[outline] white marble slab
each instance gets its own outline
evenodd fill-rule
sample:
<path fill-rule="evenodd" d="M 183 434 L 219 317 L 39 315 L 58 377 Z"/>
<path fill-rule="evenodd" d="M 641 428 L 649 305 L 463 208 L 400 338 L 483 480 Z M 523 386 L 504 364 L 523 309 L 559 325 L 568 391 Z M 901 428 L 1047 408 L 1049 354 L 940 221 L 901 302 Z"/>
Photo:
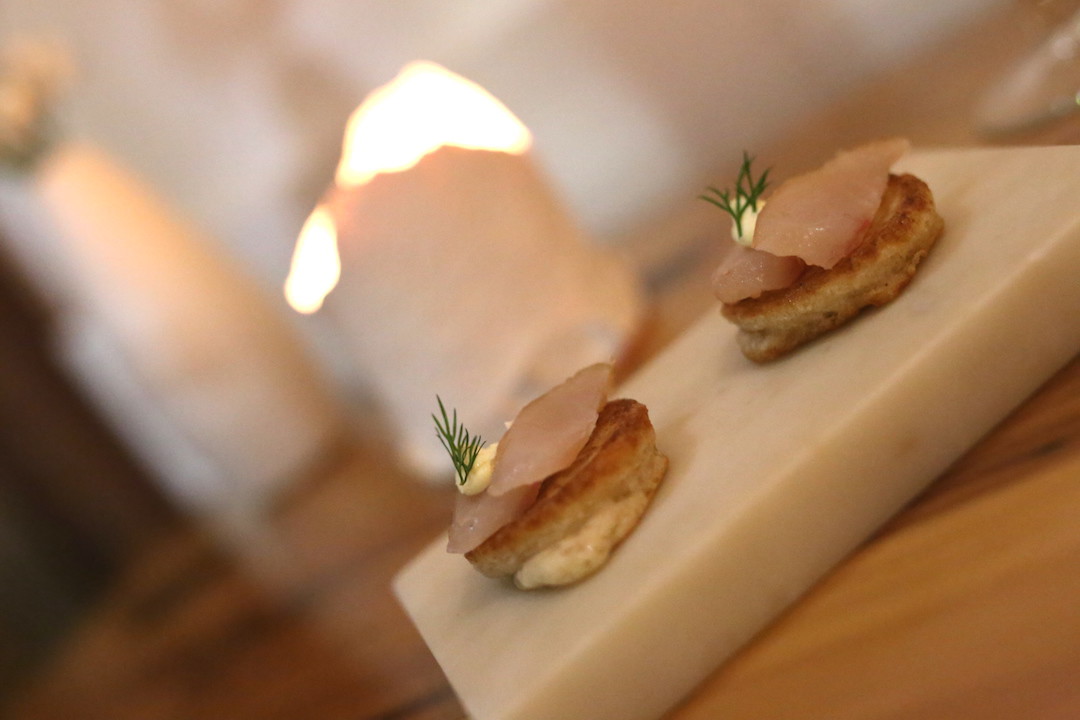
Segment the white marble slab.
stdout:
<path fill-rule="evenodd" d="M 818 580 L 1080 350 L 1080 147 L 923 152 L 901 164 L 930 183 L 948 228 L 905 295 L 774 365 L 755 366 L 737 352 L 733 327 L 711 312 L 619 390 L 648 404 L 661 447 L 671 458 L 670 474 L 643 522 L 598 575 L 573 588 L 527 594 L 478 575 L 461 557 L 447 555 L 440 537 L 397 576 L 394 588 L 469 712 L 476 720 L 537 718 L 648 719 L 662 714 Z"/>

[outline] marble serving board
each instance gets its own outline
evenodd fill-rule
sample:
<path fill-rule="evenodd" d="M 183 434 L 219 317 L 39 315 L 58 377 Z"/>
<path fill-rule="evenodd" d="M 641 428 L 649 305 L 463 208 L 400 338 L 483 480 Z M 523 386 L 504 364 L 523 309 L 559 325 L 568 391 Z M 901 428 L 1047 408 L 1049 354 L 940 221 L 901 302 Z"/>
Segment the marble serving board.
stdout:
<path fill-rule="evenodd" d="M 733 326 L 711 311 L 616 392 L 648 405 L 660 447 L 671 457 L 670 472 L 649 513 L 600 573 L 575 587 L 528 593 L 478 575 L 461 556 L 448 555 L 439 537 L 395 578 L 395 591 L 471 716 L 477 720 L 546 718 L 653 719 L 676 703 L 917 494 L 1080 349 L 1080 147 L 932 151 L 912 154 L 898 166 L 927 180 L 946 221 L 946 232 L 906 292 L 894 302 L 777 362 L 760 367 L 743 358 L 735 345 Z"/>

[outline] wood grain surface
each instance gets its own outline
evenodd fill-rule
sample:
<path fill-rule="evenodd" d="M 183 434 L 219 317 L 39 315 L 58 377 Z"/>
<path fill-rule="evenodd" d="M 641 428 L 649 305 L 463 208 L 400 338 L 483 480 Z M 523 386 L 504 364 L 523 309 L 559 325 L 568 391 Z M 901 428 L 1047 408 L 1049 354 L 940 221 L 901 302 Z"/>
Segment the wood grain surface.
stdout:
<path fill-rule="evenodd" d="M 127 720 L 311 718 L 450 719 L 464 716 L 461 707 L 426 647 L 390 594 L 389 580 L 402 564 L 446 526 L 453 490 L 422 485 L 387 463 L 387 440 L 373 427 L 319 471 L 304 479 L 268 518 L 230 529 L 188 526 L 146 549 L 54 661 L 6 710 L 14 720 Z M 1041 718 L 1080 718 L 1080 365 L 1076 358 L 900 514 L 667 716 L 671 720 L 706 718 Z M 1021 47 L 1014 31 L 1016 9 L 1009 9 L 847 98 L 762 153 L 797 170 L 863 138 L 901 132 L 921 144 L 976 144 L 968 119 L 979 90 Z M 657 303 L 639 359 L 654 354 L 710 305 L 704 282 L 711 270 L 715 220 L 689 205 L 631 237 Z"/>
<path fill-rule="evenodd" d="M 1080 361 L 1074 361 L 1006 422 L 999 426 L 923 495 L 730 663 L 714 674 L 672 718 L 1074 718 L 1080 716 L 1080 468 Z"/>

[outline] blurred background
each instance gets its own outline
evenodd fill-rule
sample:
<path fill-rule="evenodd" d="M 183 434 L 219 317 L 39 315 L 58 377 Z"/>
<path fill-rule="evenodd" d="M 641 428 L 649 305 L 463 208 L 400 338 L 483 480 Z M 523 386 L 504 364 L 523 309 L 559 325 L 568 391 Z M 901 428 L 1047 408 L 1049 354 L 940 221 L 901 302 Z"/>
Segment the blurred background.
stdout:
<path fill-rule="evenodd" d="M 665 231 L 705 184 L 723 182 L 744 149 L 787 148 L 790 173 L 880 131 L 905 132 L 901 120 L 921 111 L 879 105 L 871 123 L 819 122 L 873 83 L 895 82 L 898 102 L 921 80 L 907 72 L 971 29 L 1020 10 L 1013 1 L 971 0 L 913 5 L 871 0 L 624 1 L 512 0 L 500 3 L 449 3 L 432 0 L 158 0 L 0 0 L 0 49 L 15 55 L 28 43 L 43 43 L 62 66 L 49 106 L 48 148 L 37 159 L 61 155 L 67 166 L 5 158 L 0 195 L 0 693 L 28 674 L 124 567 L 159 534 L 195 518 L 244 515 L 326 464 L 368 407 L 371 390 L 328 317 L 301 315 L 288 307 L 281 290 L 301 227 L 332 181 L 348 116 L 367 95 L 416 58 L 434 61 L 485 87 L 532 131 L 534 165 L 588 243 L 629 262 L 648 295 L 686 251 Z M 959 102 L 947 122 L 915 141 L 964 142 L 973 138 L 971 109 L 986 83 L 933 77 L 938 96 Z M 1004 54 L 1030 47 L 1045 30 L 1030 12 L 1010 28 Z"/>

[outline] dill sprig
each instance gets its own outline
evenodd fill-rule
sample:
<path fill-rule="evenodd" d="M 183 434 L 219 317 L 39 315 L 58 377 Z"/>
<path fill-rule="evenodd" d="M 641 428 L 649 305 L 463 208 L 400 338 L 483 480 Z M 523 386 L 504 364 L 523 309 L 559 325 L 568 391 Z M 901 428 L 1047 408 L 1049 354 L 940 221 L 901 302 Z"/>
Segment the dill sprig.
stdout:
<path fill-rule="evenodd" d="M 758 202 L 768 185 L 768 175 L 770 170 L 766 169 L 758 179 L 754 180 L 751 173 L 751 164 L 753 160 L 744 150 L 742 164 L 735 183 L 734 196 L 730 190 L 720 190 L 711 186 L 707 188 L 709 194 L 704 194 L 698 197 L 715 205 L 723 210 L 733 217 L 738 237 L 743 238 L 743 217 L 747 209 L 757 212 Z"/>
<path fill-rule="evenodd" d="M 458 424 L 456 408 L 449 418 L 441 398 L 437 395 L 437 400 L 441 417 L 432 414 L 439 440 L 450 455 L 458 480 L 458 484 L 463 485 L 476 460 L 478 454 L 485 443 L 479 435 L 472 437 L 463 425 Z"/>

